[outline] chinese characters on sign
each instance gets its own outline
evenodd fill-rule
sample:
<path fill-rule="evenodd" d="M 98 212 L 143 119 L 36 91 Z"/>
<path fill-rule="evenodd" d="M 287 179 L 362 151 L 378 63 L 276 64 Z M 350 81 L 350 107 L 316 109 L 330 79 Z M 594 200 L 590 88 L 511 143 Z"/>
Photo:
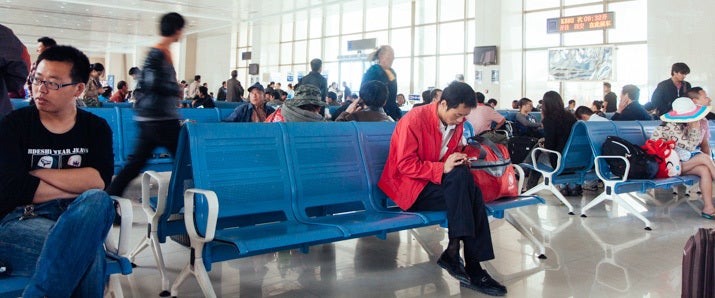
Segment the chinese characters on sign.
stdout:
<path fill-rule="evenodd" d="M 572 16 L 557 18 L 551 18 L 547 20 L 547 33 L 572 32 L 592 30 L 597 30 L 613 28 L 615 27 L 614 18 L 614 12 L 607 12 L 605 13 L 592 14 L 586 15 Z"/>

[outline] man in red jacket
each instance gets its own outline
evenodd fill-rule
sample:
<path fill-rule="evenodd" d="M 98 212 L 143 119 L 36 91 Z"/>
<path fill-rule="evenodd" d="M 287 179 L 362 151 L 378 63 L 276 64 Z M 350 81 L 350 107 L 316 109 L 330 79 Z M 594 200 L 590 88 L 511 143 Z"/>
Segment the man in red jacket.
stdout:
<path fill-rule="evenodd" d="M 414 108 L 399 121 L 392 136 L 389 155 L 378 185 L 401 209 L 408 211 L 447 210 L 449 245 L 438 261 L 438 265 L 445 269 L 454 277 L 460 281 L 460 285 L 489 295 L 501 296 L 506 294 L 506 288 L 493 279 L 481 266 L 479 262 L 493 259 L 494 255 L 489 226 L 481 191 L 475 184 L 471 175 L 466 154 L 461 152 L 463 125 L 465 118 L 476 105 L 475 91 L 468 85 L 461 82 L 453 82 L 445 89 L 439 102 Z M 466 267 L 459 254 L 461 240 L 464 244 L 464 253 L 466 261 Z"/>

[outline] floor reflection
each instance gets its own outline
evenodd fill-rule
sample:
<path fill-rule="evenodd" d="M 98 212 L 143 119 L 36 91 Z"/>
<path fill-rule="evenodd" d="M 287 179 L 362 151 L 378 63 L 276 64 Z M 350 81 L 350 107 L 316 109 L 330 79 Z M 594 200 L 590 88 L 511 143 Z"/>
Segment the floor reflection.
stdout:
<path fill-rule="evenodd" d="M 568 215 L 566 207 L 555 198 L 544 194 L 547 204 L 525 207 L 509 211 L 545 248 L 546 260 L 537 259 L 538 250 L 533 243 L 503 219 L 490 222 L 497 259 L 482 264 L 495 278 L 508 287 L 508 297 L 678 297 L 680 293 L 682 250 L 687 239 L 700 227 L 715 227 L 715 222 L 702 219 L 693 211 L 703 205 L 694 191 L 689 198 L 680 193 L 674 196 L 670 190 L 661 190 L 653 193 L 638 195 L 647 209 L 641 213 L 653 222 L 653 231 L 643 231 L 641 221 L 630 215 L 622 216 L 618 206 L 609 202 L 589 210 L 589 218 Z M 367 237 L 311 247 L 308 255 L 294 250 L 217 263 L 209 274 L 218 297 L 487 297 L 468 290 L 461 289 L 458 282 L 435 263 L 448 241 L 446 230 L 439 225 L 389 234 L 386 240 Z M 132 275 L 120 278 L 126 297 L 156 297 L 160 291 L 160 280 L 152 254 L 148 251 L 137 256 L 137 267 Z M 169 240 L 162 245 L 169 278 L 173 281 L 190 256 L 188 249 Z M 202 297 L 201 291 L 195 279 L 189 279 L 180 288 L 180 297 Z M 134 244 L 141 240 L 146 230 L 141 218 L 136 218 L 130 242 Z M 583 197 L 569 197 L 569 202 L 578 210 L 597 195 L 586 191 Z M 135 205 L 135 217 L 143 216 L 140 207 Z"/>

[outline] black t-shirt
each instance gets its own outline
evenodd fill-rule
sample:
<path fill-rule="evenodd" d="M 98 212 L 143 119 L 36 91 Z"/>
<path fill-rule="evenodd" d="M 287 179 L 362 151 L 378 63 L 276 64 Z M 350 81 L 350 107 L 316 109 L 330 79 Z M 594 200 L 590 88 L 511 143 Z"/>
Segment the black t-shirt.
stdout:
<path fill-rule="evenodd" d="M 55 134 L 46 129 L 40 120 L 37 107 L 32 106 L 14 111 L 3 119 L 0 123 L 0 219 L 16 207 L 31 203 L 40 181 L 37 177 L 30 175 L 29 171 L 43 168 L 54 169 L 63 169 L 92 167 L 98 171 L 104 182 L 108 186 L 111 180 L 114 164 L 112 145 L 112 132 L 105 120 L 84 110 L 78 109 L 75 126 L 66 133 Z"/>
<path fill-rule="evenodd" d="M 617 108 L 617 97 L 615 93 L 614 92 L 610 92 L 604 96 L 604 101 L 607 102 L 606 111 L 607 112 L 616 112 Z"/>

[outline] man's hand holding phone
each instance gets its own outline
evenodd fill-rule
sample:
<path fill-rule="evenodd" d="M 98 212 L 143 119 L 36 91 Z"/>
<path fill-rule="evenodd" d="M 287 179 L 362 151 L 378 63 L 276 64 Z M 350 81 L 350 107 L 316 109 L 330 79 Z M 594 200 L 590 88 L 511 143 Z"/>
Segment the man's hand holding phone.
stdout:
<path fill-rule="evenodd" d="M 457 166 L 463 165 L 467 163 L 468 159 L 466 154 L 458 152 L 456 152 L 452 154 L 445 160 L 443 173 L 445 173 L 445 174 L 450 172 Z"/>

